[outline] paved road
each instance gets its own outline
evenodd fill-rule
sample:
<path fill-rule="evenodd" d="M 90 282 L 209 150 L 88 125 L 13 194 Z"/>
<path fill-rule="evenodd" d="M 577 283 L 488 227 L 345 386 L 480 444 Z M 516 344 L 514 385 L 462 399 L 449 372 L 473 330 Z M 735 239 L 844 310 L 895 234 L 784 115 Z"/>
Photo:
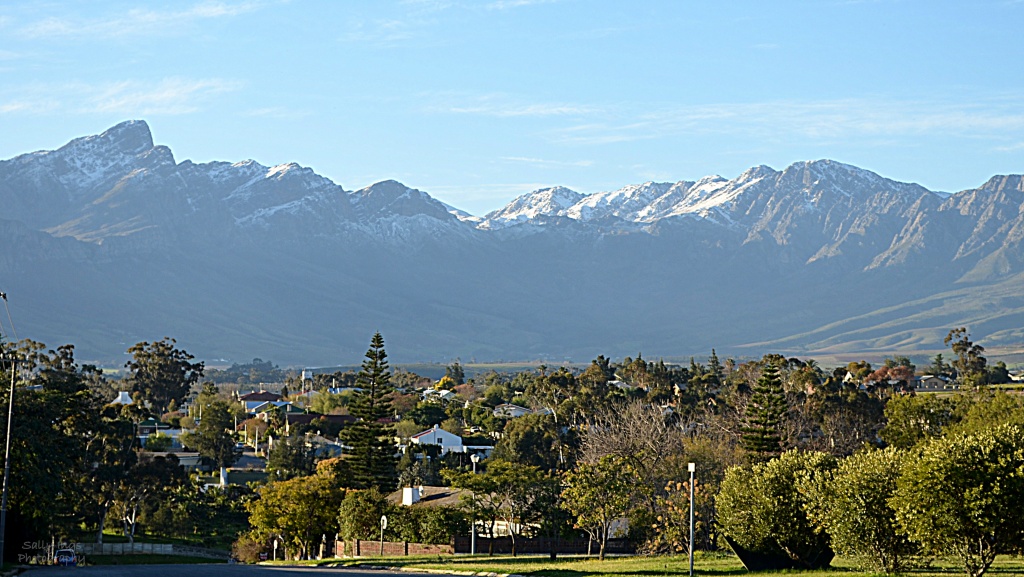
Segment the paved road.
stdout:
<path fill-rule="evenodd" d="M 404 577 L 439 577 L 435 574 L 422 574 L 407 572 L 372 571 L 356 569 L 243 565 L 211 564 L 200 564 L 196 565 L 137 565 L 115 566 L 65 567 L 43 567 L 33 568 L 23 574 L 26 577 L 50 577 L 54 576 L 69 577 L 81 576 L 86 577 L 100 576 L 107 577 L 248 577 L 311 577 L 318 575 L 353 577 L 389 577 L 397 575 Z"/>

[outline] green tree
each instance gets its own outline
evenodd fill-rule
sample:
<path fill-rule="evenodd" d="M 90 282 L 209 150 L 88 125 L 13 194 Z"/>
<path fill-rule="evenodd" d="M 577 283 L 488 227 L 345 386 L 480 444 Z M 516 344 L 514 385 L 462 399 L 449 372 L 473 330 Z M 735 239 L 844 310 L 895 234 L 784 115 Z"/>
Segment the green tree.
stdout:
<path fill-rule="evenodd" d="M 892 447 L 886 449 L 862 451 L 844 459 L 832 474 L 819 476 L 815 481 L 805 483 L 799 488 L 808 495 L 808 516 L 830 536 L 832 547 L 838 552 L 863 558 L 870 569 L 888 574 L 903 573 L 908 567 L 908 563 L 919 550 L 898 524 L 895 511 L 890 504 L 902 467 L 908 460 L 908 453 Z"/>
<path fill-rule="evenodd" d="M 303 435 L 289 435 L 274 440 L 273 448 L 268 455 L 266 469 L 269 476 L 275 480 L 286 480 L 298 477 L 308 476 L 314 472 L 315 468 L 313 451 L 307 447 Z"/>
<path fill-rule="evenodd" d="M 7 407 L 9 386 L 13 377 L 14 392 L 10 447 L 10 469 L 7 532 L 25 539 L 78 538 L 83 530 L 96 529 L 100 536 L 108 513 L 114 503 L 121 480 L 136 462 L 134 424 L 128 415 L 133 409 L 105 405 L 108 399 L 98 393 L 105 390 L 102 374 L 93 366 L 76 364 L 73 346 L 67 345 L 47 351 L 42 343 L 25 340 L 15 346 L 0 340 L 0 357 L 17 359 L 16 369 L 5 361 L 1 366 L 0 406 Z M 0 429 L 0 443 L 4 443 L 5 429 Z"/>
<path fill-rule="evenodd" d="M 905 462 L 892 503 L 900 523 L 912 539 L 922 544 L 926 551 L 937 554 L 952 554 L 959 558 L 969 577 L 979 577 L 987 571 L 998 553 L 1020 551 L 1024 543 L 1024 516 L 1019 514 L 1020 503 L 1024 503 L 1024 429 L 1015 425 L 1001 425 L 978 433 L 956 435 L 929 441 L 919 453 Z"/>
<path fill-rule="evenodd" d="M 630 505 L 630 498 L 636 478 L 631 467 L 625 459 L 609 455 L 593 463 L 578 463 L 575 469 L 566 473 L 564 478 L 565 486 L 562 495 L 566 508 L 574 515 L 578 526 L 589 533 L 599 544 L 599 559 L 604 560 L 606 546 L 612 524 L 618 519 L 625 517 Z"/>
<path fill-rule="evenodd" d="M 829 454 L 791 450 L 770 461 L 746 467 L 732 467 L 727 471 L 717 498 L 718 522 L 723 533 L 744 548 L 769 555 L 781 553 L 788 557 L 796 567 L 815 568 L 828 565 L 833 555 L 829 545 L 830 538 L 827 533 L 819 532 L 806 513 L 808 502 L 806 495 L 798 490 L 798 484 L 812 482 L 815 477 L 836 468 L 836 459 Z"/>
<path fill-rule="evenodd" d="M 162 340 L 151 343 L 141 342 L 134 345 L 127 351 L 133 358 L 124 365 L 131 372 L 125 379 L 131 387 L 131 391 L 141 393 L 144 399 L 150 402 L 158 415 L 164 413 L 172 400 L 180 403 L 204 372 L 204 362 L 191 363 L 193 356 L 185 351 L 177 348 L 175 339 L 166 337 Z"/>
<path fill-rule="evenodd" d="M 512 555 L 516 554 L 517 538 L 537 519 L 539 510 L 536 506 L 538 495 L 534 490 L 540 483 L 543 477 L 541 470 L 537 467 L 507 461 L 491 459 L 487 461 L 486 469 L 480 473 L 446 471 L 445 474 L 449 479 L 453 487 L 471 490 L 472 496 L 464 504 L 474 518 L 481 519 L 491 516 L 492 526 L 494 518 L 502 519 L 509 529 L 509 533 L 512 543 Z"/>
<path fill-rule="evenodd" d="M 338 516 L 339 534 L 343 540 L 366 539 L 371 539 L 379 536 L 381 516 L 386 514 L 388 510 L 388 502 L 385 495 L 376 488 L 372 487 L 368 489 L 351 491 L 346 493 L 340 507 Z"/>
<path fill-rule="evenodd" d="M 195 450 L 204 458 L 210 461 L 214 467 L 223 469 L 230 466 L 236 462 L 240 455 L 231 432 L 234 427 L 234 417 L 232 413 L 232 408 L 228 402 L 217 399 L 203 407 L 202 419 L 194 432 L 183 435 L 182 440 L 183 444 Z"/>
<path fill-rule="evenodd" d="M 117 503 L 124 528 L 124 535 L 133 543 L 140 513 L 149 504 L 168 496 L 176 486 L 187 484 L 188 476 L 180 465 L 177 456 L 171 454 L 138 461 L 128 472 L 121 484 L 117 497 Z"/>
<path fill-rule="evenodd" d="M 1007 366 L 1004 361 L 999 361 L 993 366 L 989 366 L 986 371 L 987 372 L 986 379 L 989 384 L 1002 384 L 1011 382 L 1011 378 Z"/>
<path fill-rule="evenodd" d="M 880 432 L 881 439 L 889 445 L 904 449 L 908 449 L 925 440 L 941 436 L 949 425 L 957 421 L 957 407 L 960 397 L 946 397 L 922 394 L 914 396 L 896 396 L 889 399 L 884 408 L 886 424 Z"/>
<path fill-rule="evenodd" d="M 292 547 L 296 558 L 310 558 L 315 544 L 319 543 L 323 535 L 336 533 L 338 513 L 344 494 L 327 475 L 312 475 L 288 480 L 268 483 L 259 490 L 259 498 L 250 502 L 247 507 L 250 514 L 249 520 L 254 534 L 258 539 L 265 540 L 281 537 L 286 545 Z"/>
<path fill-rule="evenodd" d="M 145 445 L 145 450 L 152 452 L 165 452 L 170 449 L 173 443 L 173 438 L 169 435 L 162 433 L 155 433 L 147 437 Z"/>
<path fill-rule="evenodd" d="M 383 491 L 393 490 L 397 479 L 395 449 L 392 427 L 381 421 L 392 416 L 390 374 L 383 338 L 379 332 L 372 337 L 371 344 L 357 378 L 357 386 L 363 390 L 353 397 L 349 413 L 360 420 L 342 430 L 345 442 L 353 448 L 349 456 L 353 488 L 377 487 Z"/>
<path fill-rule="evenodd" d="M 963 387 L 976 388 L 986 385 L 986 359 L 983 355 L 984 348 L 970 340 L 970 335 L 965 327 L 951 329 L 943 342 L 949 346 L 957 357 L 952 364 L 957 373 L 957 379 Z"/>
<path fill-rule="evenodd" d="M 781 431 L 786 415 L 787 405 L 782 383 L 777 367 L 771 363 L 763 367 L 762 372 L 755 385 L 746 408 L 745 422 L 742 431 L 742 445 L 749 453 L 754 461 L 768 459 L 779 454 L 782 449 Z"/>
<path fill-rule="evenodd" d="M 493 456 L 494 460 L 501 460 L 539 467 L 546 471 L 558 470 L 560 449 L 564 453 L 558 428 L 551 416 L 532 414 L 512 419 L 505 427 L 494 449 Z"/>
<path fill-rule="evenodd" d="M 455 386 L 465 384 L 465 374 L 462 366 L 459 360 L 457 358 L 455 361 L 446 367 L 446 372 L 445 376 L 449 378 L 454 382 Z"/>
<path fill-rule="evenodd" d="M 946 363 L 942 353 L 937 353 L 932 360 L 932 364 L 927 367 L 926 369 L 928 373 L 937 376 L 950 376 L 952 373 L 952 367 L 947 363 Z"/>

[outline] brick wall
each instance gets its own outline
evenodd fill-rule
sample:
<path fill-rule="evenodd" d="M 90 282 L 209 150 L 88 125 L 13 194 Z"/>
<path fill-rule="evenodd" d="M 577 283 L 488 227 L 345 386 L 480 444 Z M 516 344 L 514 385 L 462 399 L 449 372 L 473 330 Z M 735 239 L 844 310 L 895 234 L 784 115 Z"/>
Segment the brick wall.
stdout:
<path fill-rule="evenodd" d="M 454 549 L 451 544 L 439 545 L 403 542 L 394 542 L 384 541 L 383 546 L 383 556 L 421 555 L 433 555 L 454 554 Z M 346 554 L 365 557 L 381 555 L 381 542 L 370 540 L 357 540 L 351 543 L 346 544 Z"/>

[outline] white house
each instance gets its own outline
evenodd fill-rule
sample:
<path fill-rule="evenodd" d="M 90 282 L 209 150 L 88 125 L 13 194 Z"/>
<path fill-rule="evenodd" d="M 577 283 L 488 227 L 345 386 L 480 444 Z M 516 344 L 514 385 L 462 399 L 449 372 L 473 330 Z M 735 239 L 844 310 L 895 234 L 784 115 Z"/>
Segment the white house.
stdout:
<path fill-rule="evenodd" d="M 499 405 L 494 408 L 493 414 L 495 417 L 506 418 L 517 418 L 532 412 L 528 409 L 517 405 L 505 403 Z"/>
<path fill-rule="evenodd" d="M 447 402 L 455 398 L 456 394 L 455 392 L 449 390 L 425 389 L 421 394 L 421 399 L 424 401 L 435 399 L 439 400 L 443 402 Z"/>
<path fill-rule="evenodd" d="M 466 448 L 463 444 L 461 437 L 440 428 L 435 424 L 432 428 L 417 434 L 410 437 L 410 443 L 425 445 L 436 445 L 441 446 L 441 455 L 451 452 L 465 452 Z"/>

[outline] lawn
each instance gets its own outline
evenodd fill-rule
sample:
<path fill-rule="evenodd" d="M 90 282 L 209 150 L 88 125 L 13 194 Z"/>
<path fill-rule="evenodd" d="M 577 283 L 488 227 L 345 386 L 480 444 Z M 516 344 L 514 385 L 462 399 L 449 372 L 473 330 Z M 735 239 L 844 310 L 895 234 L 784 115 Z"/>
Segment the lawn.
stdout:
<path fill-rule="evenodd" d="M 347 566 L 370 565 L 463 572 L 515 574 L 533 577 L 611 577 L 676 575 L 687 574 L 689 570 L 688 558 L 684 556 L 657 556 L 611 557 L 602 562 L 594 558 L 563 556 L 553 563 L 547 556 L 491 557 L 478 555 L 436 556 L 403 557 L 350 559 L 303 562 L 301 564 Z M 695 560 L 695 574 L 721 576 L 748 574 L 734 555 L 720 553 L 699 553 Z M 804 577 L 873 576 L 873 572 L 858 570 L 854 561 L 847 559 L 837 559 L 832 569 L 815 571 L 786 571 L 781 573 Z M 962 570 L 951 558 L 933 561 L 927 568 L 912 570 L 906 574 L 916 577 L 945 577 L 964 574 Z M 1024 559 L 1018 557 L 1000 556 L 986 575 L 1001 576 L 1024 576 Z"/>

